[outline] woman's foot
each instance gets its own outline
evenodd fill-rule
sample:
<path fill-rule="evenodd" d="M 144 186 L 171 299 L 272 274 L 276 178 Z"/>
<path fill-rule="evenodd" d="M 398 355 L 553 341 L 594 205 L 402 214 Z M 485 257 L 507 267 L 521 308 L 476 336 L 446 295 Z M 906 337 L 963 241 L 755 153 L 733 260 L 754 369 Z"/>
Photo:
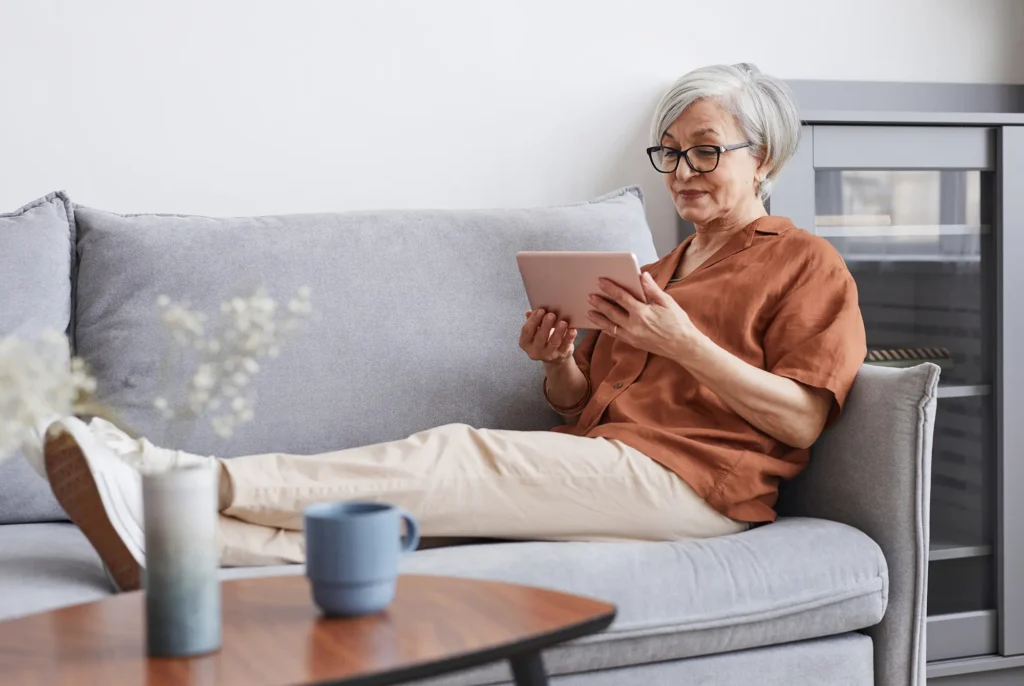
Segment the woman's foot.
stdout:
<path fill-rule="evenodd" d="M 81 530 L 100 557 L 110 577 L 120 591 L 139 590 L 145 563 L 141 477 L 139 471 L 128 464 L 97 438 L 86 424 L 73 417 L 59 420 L 51 426 L 47 434 L 44 451 L 45 468 L 55 496 L 70 518 Z"/>
<path fill-rule="evenodd" d="M 99 443 L 105 446 L 121 460 L 140 472 L 158 472 L 185 467 L 197 466 L 208 463 L 213 458 L 196 455 L 179 450 L 160 448 L 154 445 L 146 438 L 134 438 L 107 420 L 100 418 L 93 418 L 88 425 L 89 430 Z"/>

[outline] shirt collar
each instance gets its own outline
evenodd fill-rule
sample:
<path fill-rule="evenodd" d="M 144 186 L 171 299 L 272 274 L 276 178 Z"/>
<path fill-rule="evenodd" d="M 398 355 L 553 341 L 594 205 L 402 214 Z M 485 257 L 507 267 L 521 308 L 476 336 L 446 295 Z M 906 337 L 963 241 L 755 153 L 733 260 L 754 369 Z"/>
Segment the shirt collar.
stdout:
<path fill-rule="evenodd" d="M 790 219 L 785 217 L 768 215 L 760 218 L 756 220 L 748 227 L 748 231 L 767 234 L 781 234 L 795 227 Z"/>
<path fill-rule="evenodd" d="M 757 219 L 749 224 L 744 230 L 739 232 L 718 251 L 697 268 L 692 274 L 702 271 L 727 258 L 750 247 L 756 234 L 766 234 L 779 235 L 795 227 L 789 218 L 768 215 Z M 692 234 L 650 270 L 660 288 L 665 289 L 670 279 L 677 269 L 686 248 L 694 238 Z"/>

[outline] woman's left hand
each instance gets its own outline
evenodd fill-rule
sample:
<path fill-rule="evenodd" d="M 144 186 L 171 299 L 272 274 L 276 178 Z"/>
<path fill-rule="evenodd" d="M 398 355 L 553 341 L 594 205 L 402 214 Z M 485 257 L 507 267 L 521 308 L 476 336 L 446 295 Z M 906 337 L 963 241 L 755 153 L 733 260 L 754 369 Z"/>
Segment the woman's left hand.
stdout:
<path fill-rule="evenodd" d="M 655 354 L 674 359 L 680 358 L 699 332 L 687 314 L 674 299 L 659 287 L 649 273 L 645 272 L 641 274 L 641 283 L 647 302 L 638 301 L 633 295 L 610 280 L 602 279 L 598 283 L 602 293 L 590 295 L 590 304 L 594 308 L 589 314 L 592 321 L 602 327 L 604 333 L 623 340 L 633 346 Z"/>

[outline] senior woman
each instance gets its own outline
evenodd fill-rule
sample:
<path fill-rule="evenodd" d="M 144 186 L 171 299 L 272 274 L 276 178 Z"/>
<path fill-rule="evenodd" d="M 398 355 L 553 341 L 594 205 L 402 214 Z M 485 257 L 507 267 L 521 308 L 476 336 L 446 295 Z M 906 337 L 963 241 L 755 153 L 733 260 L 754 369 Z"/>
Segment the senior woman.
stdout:
<path fill-rule="evenodd" d="M 413 512 L 425 536 L 563 540 L 674 540 L 731 534 L 773 519 L 778 483 L 799 472 L 823 426 L 837 417 L 866 351 L 854 282 L 838 254 L 827 242 L 794 227 L 788 219 L 768 216 L 764 204 L 775 179 L 796 148 L 799 130 L 796 108 L 782 83 L 746 65 L 699 68 L 675 82 L 657 108 L 648 152 L 682 218 L 694 224 L 696 233 L 643 273 L 644 303 L 608 282 L 592 298 L 592 319 L 604 329 L 591 331 L 574 351 L 576 332 L 543 311 L 527 312 L 519 346 L 547 370 L 543 392 L 568 423 L 549 432 L 490 431 L 457 424 L 430 429 L 398 441 L 313 456 L 271 454 L 219 460 L 156 448 L 146 440 L 133 440 L 102 420 L 62 419 L 48 435 L 44 461 L 55 495 L 98 552 L 120 589 L 136 588 L 145 562 L 138 470 L 204 462 L 220 470 L 221 558 L 224 566 L 304 562 L 301 510 L 316 501 L 349 499 L 389 501 Z"/>

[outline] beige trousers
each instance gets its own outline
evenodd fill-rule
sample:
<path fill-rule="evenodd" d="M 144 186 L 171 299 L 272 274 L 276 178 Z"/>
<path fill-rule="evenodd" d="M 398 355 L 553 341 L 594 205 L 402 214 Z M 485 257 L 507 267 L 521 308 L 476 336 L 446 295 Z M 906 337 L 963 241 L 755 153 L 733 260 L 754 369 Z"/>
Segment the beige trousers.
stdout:
<path fill-rule="evenodd" d="M 303 562 L 302 509 L 311 503 L 339 500 L 383 501 L 408 509 L 417 519 L 423 537 L 555 540 L 674 540 L 711 537 L 739 532 L 748 527 L 713 510 L 679 477 L 650 458 L 619 441 L 552 433 L 477 429 L 461 424 L 450 424 L 421 432 L 401 440 L 313 456 L 266 454 L 222 460 L 221 533 L 223 566 L 242 566 Z"/>

